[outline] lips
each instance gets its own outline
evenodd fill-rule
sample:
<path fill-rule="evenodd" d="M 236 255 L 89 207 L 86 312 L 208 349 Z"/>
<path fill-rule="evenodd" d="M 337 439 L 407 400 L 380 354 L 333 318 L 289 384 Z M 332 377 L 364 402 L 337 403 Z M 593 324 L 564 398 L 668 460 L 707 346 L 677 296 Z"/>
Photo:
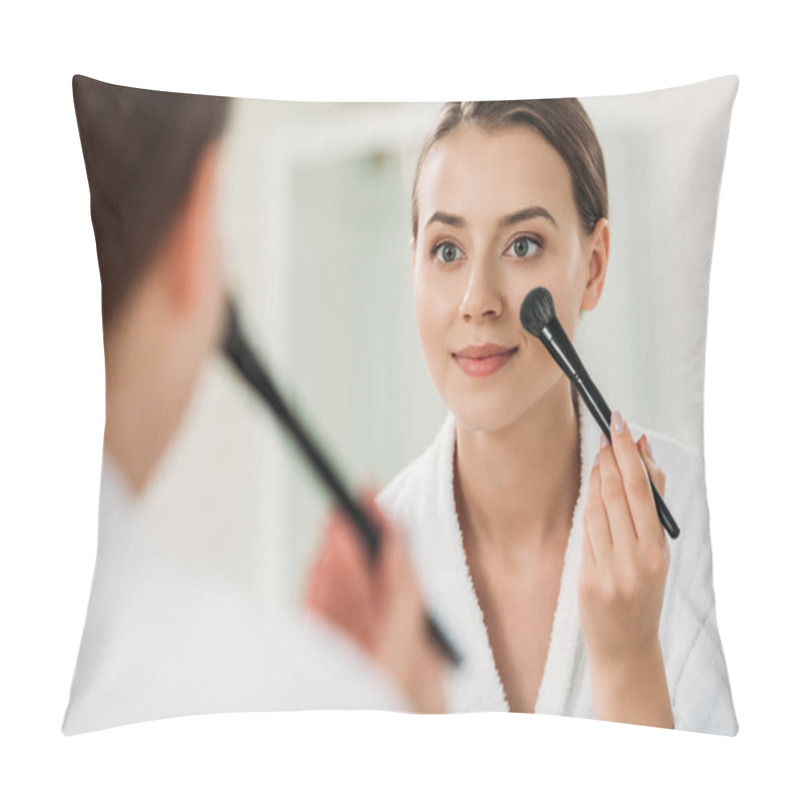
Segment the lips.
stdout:
<path fill-rule="evenodd" d="M 490 343 L 491 344 L 475 345 L 464 348 L 453 354 L 454 359 L 460 368 L 470 377 L 486 377 L 498 371 L 511 359 L 518 349 Z"/>

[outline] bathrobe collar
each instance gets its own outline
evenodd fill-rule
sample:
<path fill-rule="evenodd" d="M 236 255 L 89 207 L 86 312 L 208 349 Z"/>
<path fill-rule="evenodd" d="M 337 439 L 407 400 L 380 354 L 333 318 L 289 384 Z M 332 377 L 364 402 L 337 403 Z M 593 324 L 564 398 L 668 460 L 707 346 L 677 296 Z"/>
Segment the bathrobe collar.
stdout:
<path fill-rule="evenodd" d="M 428 565 L 421 570 L 425 591 L 445 626 L 451 631 L 457 645 L 462 647 L 466 659 L 463 668 L 454 672 L 448 686 L 452 710 L 508 710 L 509 706 L 493 656 L 485 623 L 468 566 L 456 509 L 453 481 L 453 468 L 455 452 L 455 418 L 449 414 L 438 434 L 431 453 L 436 460 L 436 513 L 437 531 L 428 530 L 422 541 L 417 541 L 418 556 L 415 560 L 418 566 Z M 583 642 L 579 624 L 577 583 L 583 528 L 583 519 L 589 475 L 600 441 L 600 430 L 582 402 L 578 402 L 581 472 L 579 495 L 573 513 L 548 653 L 535 709 L 536 713 L 564 715 L 574 671 L 582 655 Z"/>

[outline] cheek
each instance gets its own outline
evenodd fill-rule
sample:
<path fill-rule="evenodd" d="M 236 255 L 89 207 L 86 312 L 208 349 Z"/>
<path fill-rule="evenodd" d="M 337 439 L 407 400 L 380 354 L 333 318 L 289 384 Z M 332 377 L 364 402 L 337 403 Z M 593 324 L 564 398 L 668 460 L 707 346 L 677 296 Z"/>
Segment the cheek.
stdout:
<path fill-rule="evenodd" d="M 584 271 L 579 248 L 571 248 L 557 259 L 549 260 L 538 272 L 535 279 L 529 280 L 515 292 L 513 313 L 519 318 L 519 310 L 524 299 L 529 291 L 538 286 L 543 286 L 551 293 L 559 321 L 570 337 L 574 335 L 584 291 Z"/>
<path fill-rule="evenodd" d="M 438 316 L 428 303 L 429 298 L 415 295 L 415 310 L 417 329 L 423 355 L 431 377 L 437 382 L 437 376 L 441 369 L 442 354 L 446 347 L 446 330 Z"/>
<path fill-rule="evenodd" d="M 453 328 L 458 316 L 454 311 L 453 291 L 445 286 L 443 280 L 430 279 L 414 281 L 414 308 L 418 335 L 429 376 L 442 397 L 448 394 L 447 388 L 448 370 L 452 365 L 450 349 L 458 343 L 454 341 Z"/>
<path fill-rule="evenodd" d="M 450 322 L 453 316 L 453 292 L 446 282 L 436 277 L 431 277 L 424 273 L 416 272 L 414 278 L 413 296 L 415 314 L 418 328 L 423 345 L 426 349 L 444 347 L 447 343 L 445 339 Z"/>

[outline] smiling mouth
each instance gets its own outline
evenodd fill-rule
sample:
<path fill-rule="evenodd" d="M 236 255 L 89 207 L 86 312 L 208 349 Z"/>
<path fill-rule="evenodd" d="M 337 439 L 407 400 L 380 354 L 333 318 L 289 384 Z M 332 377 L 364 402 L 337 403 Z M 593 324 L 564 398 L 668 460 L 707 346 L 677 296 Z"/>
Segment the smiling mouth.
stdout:
<path fill-rule="evenodd" d="M 495 373 L 503 367 L 516 353 L 519 349 L 515 347 L 509 350 L 484 356 L 476 356 L 470 357 L 464 356 L 454 353 L 453 357 L 460 368 L 468 376 L 477 378 L 482 377 L 486 377 Z"/>

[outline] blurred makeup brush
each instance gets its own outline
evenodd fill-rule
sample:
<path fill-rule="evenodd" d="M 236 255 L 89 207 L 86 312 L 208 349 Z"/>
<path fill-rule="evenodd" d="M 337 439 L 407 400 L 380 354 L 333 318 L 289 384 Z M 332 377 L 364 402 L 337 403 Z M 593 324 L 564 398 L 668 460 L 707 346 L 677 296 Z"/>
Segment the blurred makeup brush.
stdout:
<path fill-rule="evenodd" d="M 359 534 L 371 561 L 376 560 L 379 554 L 381 542 L 380 530 L 346 489 L 344 483 L 320 449 L 282 398 L 261 360 L 257 356 L 242 332 L 239 322 L 237 308 L 230 297 L 227 302 L 227 316 L 224 338 L 220 344 L 224 354 L 246 382 L 272 410 L 294 440 L 319 479 L 333 496 L 341 509 L 345 512 Z M 461 655 L 429 612 L 426 617 L 428 633 L 434 643 L 452 665 L 457 666 L 461 661 Z"/>

